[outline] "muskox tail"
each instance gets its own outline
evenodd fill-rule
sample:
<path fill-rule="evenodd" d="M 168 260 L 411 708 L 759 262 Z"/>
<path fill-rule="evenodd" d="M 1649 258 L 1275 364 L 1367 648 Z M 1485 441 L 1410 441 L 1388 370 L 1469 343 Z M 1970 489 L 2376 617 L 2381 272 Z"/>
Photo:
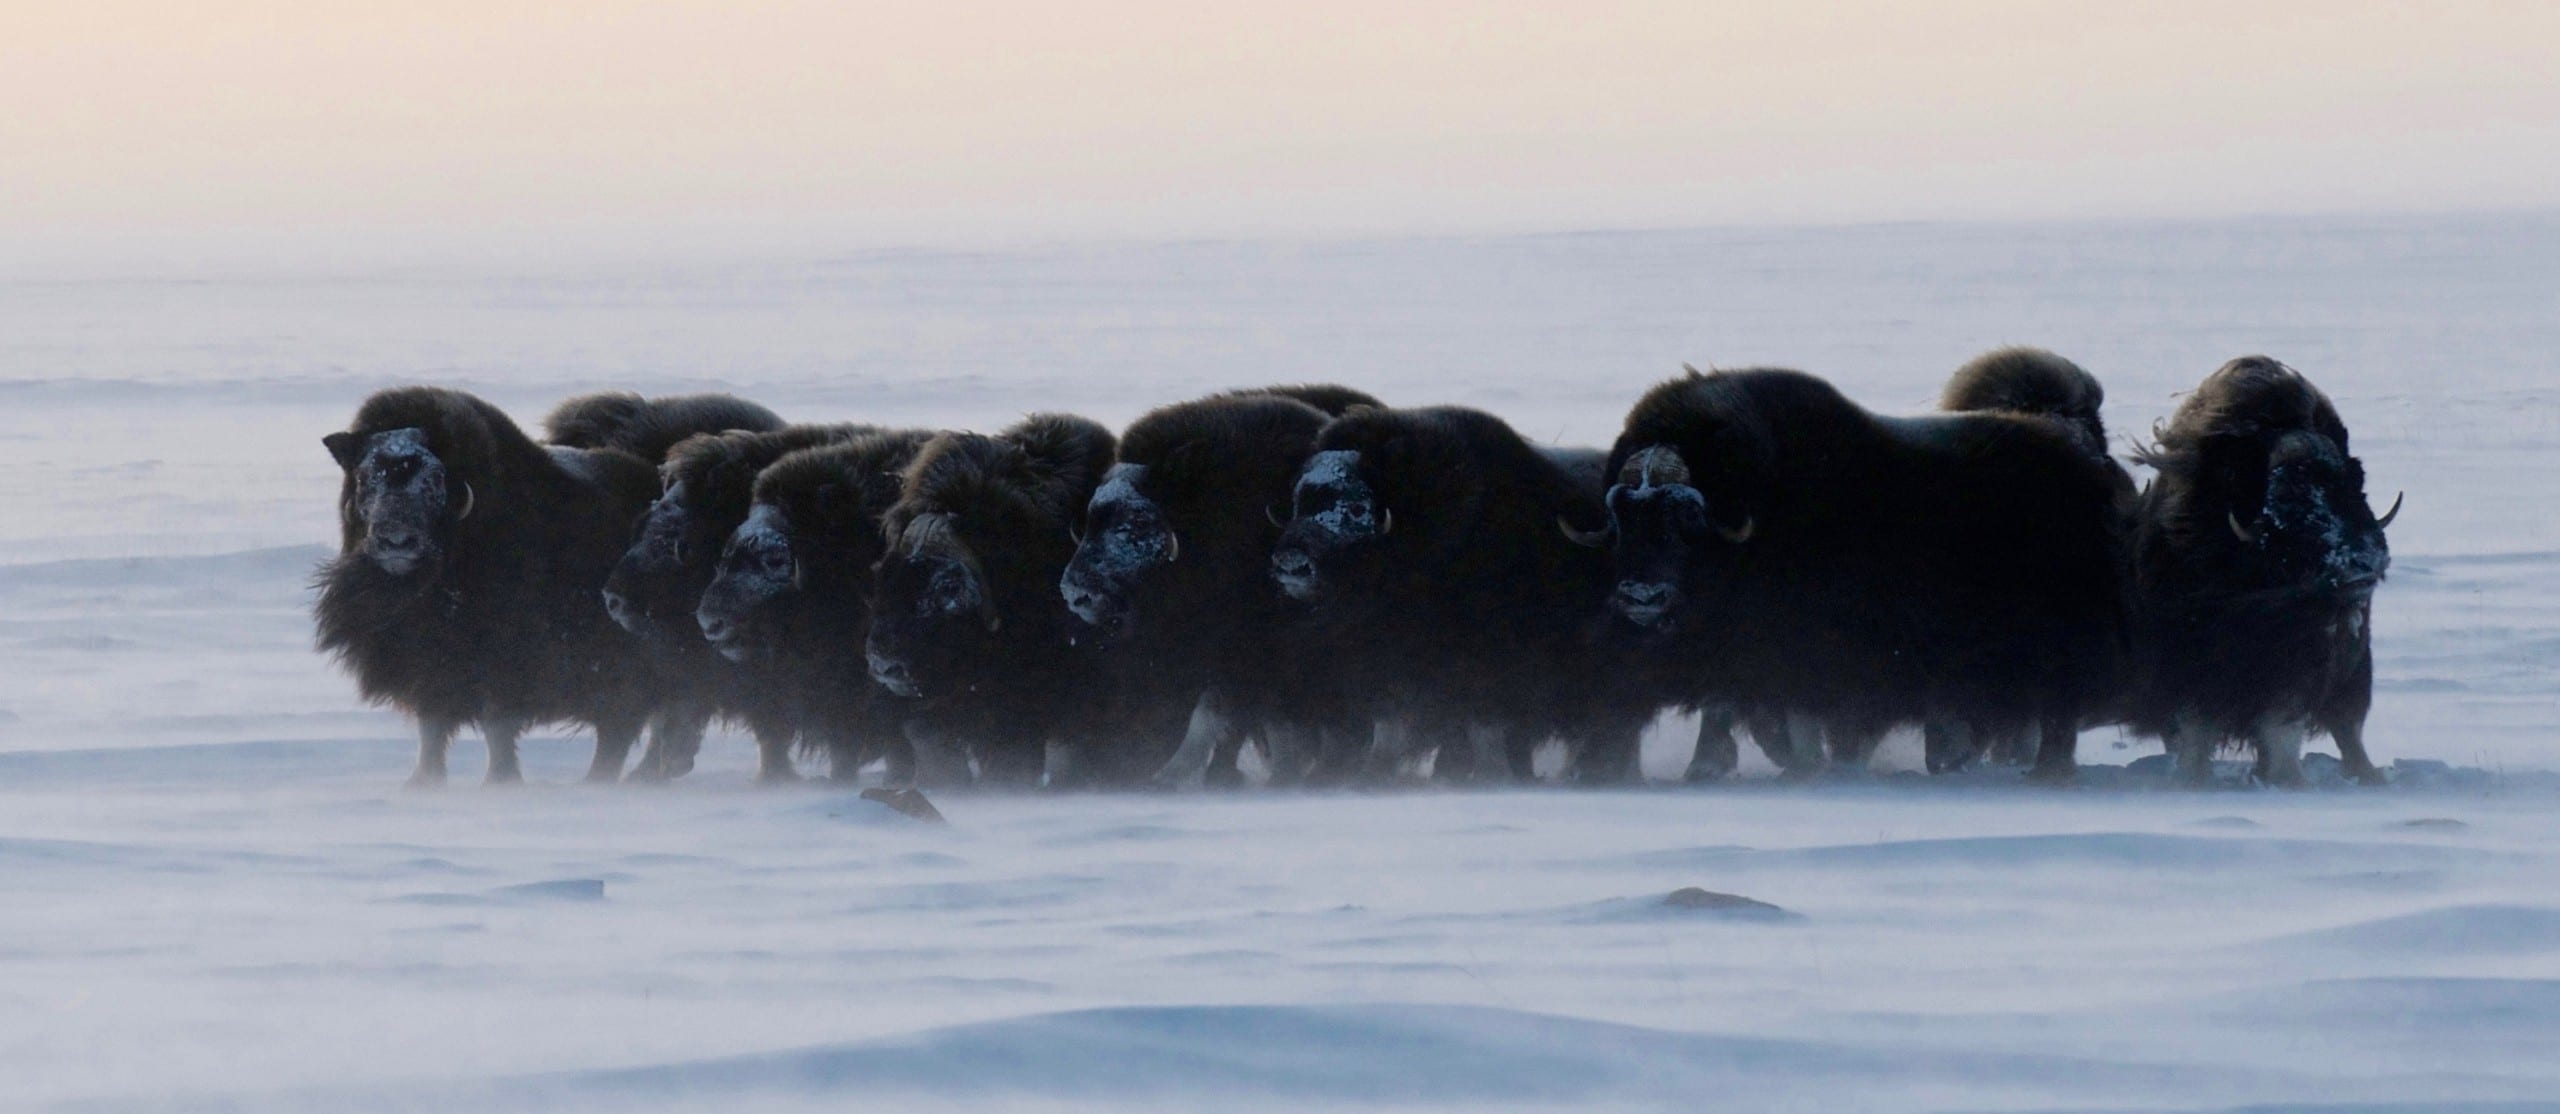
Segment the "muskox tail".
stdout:
<path fill-rule="evenodd" d="M 726 394 L 671 396 L 649 399 L 631 392 L 606 392 L 572 398 L 560 404 L 544 420 L 546 435 L 553 444 L 586 449 L 615 448 L 654 464 L 662 463 L 674 445 L 696 434 L 742 430 L 759 432 L 780 429 L 784 424 L 777 414 L 758 404 Z"/>

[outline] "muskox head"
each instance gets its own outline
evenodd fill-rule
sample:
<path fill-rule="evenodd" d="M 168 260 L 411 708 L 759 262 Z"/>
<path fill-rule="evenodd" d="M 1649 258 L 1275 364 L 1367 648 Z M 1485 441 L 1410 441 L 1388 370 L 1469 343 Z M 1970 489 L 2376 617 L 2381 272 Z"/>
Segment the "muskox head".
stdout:
<path fill-rule="evenodd" d="M 624 628 L 636 634 L 679 634 L 689 637 L 698 618 L 698 605 L 713 579 L 725 540 L 692 506 L 683 482 L 670 484 L 642 517 L 635 539 L 609 575 L 603 594 L 608 614 Z"/>
<path fill-rule="evenodd" d="M 1697 486 L 1677 449 L 1655 444 L 1630 455 L 1606 495 L 1608 519 L 1603 529 L 1587 532 L 1560 518 L 1559 529 L 1580 545 L 1610 549 L 1618 578 L 1610 600 L 1610 609 L 1642 628 L 1665 627 L 1685 597 L 1689 574 L 1702 552 L 1712 547 L 1741 545 L 1751 540 L 1757 526 L 1749 513 L 1730 510 L 1721 518 Z"/>
<path fill-rule="evenodd" d="M 401 428 L 366 434 L 342 431 L 325 436 L 324 443 L 345 473 L 341 502 L 344 553 L 361 553 L 386 574 L 403 577 L 442 558 L 449 550 L 453 528 L 475 510 L 476 494 L 467 482 L 456 482 L 419 428 Z"/>
<path fill-rule="evenodd" d="M 759 502 L 728 538 L 707 587 L 702 591 L 695 614 L 704 638 L 727 660 L 743 662 L 771 651 L 775 626 L 792 605 L 803 583 L 800 561 L 794 551 L 791 524 L 780 506 Z"/>
<path fill-rule="evenodd" d="M 2267 443 L 2260 438 L 2238 437 L 2208 442 L 2201 455 L 2197 512 L 2218 519 L 2196 529 L 2210 537 L 2221 526 L 2250 590 L 2368 596 L 2390 565 L 2385 529 L 2400 510 L 2397 498 L 2388 512 L 2377 517 L 2367 501 L 2362 465 L 2322 433 L 2293 429 Z"/>
<path fill-rule="evenodd" d="M 1071 611 L 1108 641 L 1125 633 L 1135 621 L 1142 585 L 1160 569 L 1180 559 L 1181 541 L 1163 507 L 1143 492 L 1148 466 L 1122 463 L 1110 469 L 1088 503 L 1076 551 L 1061 577 L 1060 591 Z"/>
<path fill-rule="evenodd" d="M 872 680 L 902 697 L 933 696 L 953 686 L 967 662 L 984 659 L 988 643 L 1002 630 L 1003 620 L 994 591 L 973 548 L 956 530 L 949 513 L 927 513 L 911 518 L 890 545 L 876 572 L 872 620 L 865 647 Z"/>
<path fill-rule="evenodd" d="M 1394 531 L 1395 515 L 1363 472 L 1363 454 L 1356 450 L 1339 449 L 1316 452 L 1301 469 L 1292 494 L 1292 512 L 1272 553 L 1272 576 L 1285 593 L 1298 600 L 1315 600 L 1331 586 L 1375 564 L 1383 543 Z"/>

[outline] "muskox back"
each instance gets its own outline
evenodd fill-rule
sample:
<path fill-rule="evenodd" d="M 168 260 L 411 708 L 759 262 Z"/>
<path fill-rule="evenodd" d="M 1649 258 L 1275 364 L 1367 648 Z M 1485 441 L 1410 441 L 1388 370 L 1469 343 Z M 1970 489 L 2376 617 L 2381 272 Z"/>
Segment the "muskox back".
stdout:
<path fill-rule="evenodd" d="M 654 702 L 646 669 L 635 667 L 633 641 L 607 619 L 598 599 L 602 584 L 656 483 L 648 464 L 617 450 L 546 449 L 530 440 L 500 410 L 466 394 L 435 388 L 405 388 L 377 393 L 362 405 L 349 429 L 325 439 L 342 467 L 342 553 L 319 569 L 318 643 L 356 676 L 365 697 L 409 711 L 421 725 L 420 783 L 441 782 L 446 749 L 458 728 L 477 724 L 491 744 L 491 781 L 517 780 L 514 740 L 528 725 L 572 719 L 593 725 L 598 733 L 597 768 L 619 764 Z"/>
<path fill-rule="evenodd" d="M 2141 621 L 2141 678 L 2134 718 L 2136 729 L 2163 737 L 2189 781 L 2208 778 L 2210 751 L 2228 742 L 2254 745 L 2261 778 L 2281 784 L 2300 784 L 2299 750 L 2306 733 L 2325 732 L 2336 740 L 2349 776 L 2379 779 L 2361 740 L 2371 696 L 2370 602 L 2390 563 L 2385 529 L 2398 510 L 2377 518 L 2366 499 L 2363 465 L 2350 453 L 2347 429 L 2331 401 L 2297 371 L 2266 357 L 2243 357 L 2210 375 L 2157 432 L 2157 443 L 2138 455 L 2158 473 L 2141 500 L 2132 567 Z"/>
<path fill-rule="evenodd" d="M 620 450 L 654 464 L 664 461 L 673 446 L 694 435 L 736 430 L 769 432 L 785 425 L 779 415 L 760 405 L 728 394 L 705 394 L 646 398 L 633 392 L 604 392 L 563 400 L 543 421 L 549 442 L 577 448 Z"/>

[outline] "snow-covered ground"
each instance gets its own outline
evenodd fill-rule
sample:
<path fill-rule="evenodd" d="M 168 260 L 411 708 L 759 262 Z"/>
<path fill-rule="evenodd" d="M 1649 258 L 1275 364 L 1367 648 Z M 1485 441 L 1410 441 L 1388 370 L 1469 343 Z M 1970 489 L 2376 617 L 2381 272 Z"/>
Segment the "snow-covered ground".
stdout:
<path fill-rule="evenodd" d="M 202 1109 L 913 1108 L 1585 1107 L 1845 1110 L 2206 1109 L 2281 1103 L 2419 1110 L 2560 1098 L 2560 559 L 2560 216 L 2047 226 L 1937 226 L 833 254 L 136 274 L 0 273 L 0 1080 L 0 1105 Z M 304 578 L 333 535 L 334 468 L 317 442 L 373 387 L 421 379 L 479 389 L 527 419 L 580 389 L 738 389 L 796 417 L 983 426 L 1052 407 L 1122 422 L 1151 404 L 1236 385 L 1337 378 L 1399 401 L 1482 404 L 1541 438 L 1603 444 L 1632 396 L 1682 363 L 1801 365 L 1882 409 L 1921 409 L 1965 356 L 2012 341 L 2056 347 L 2105 378 L 2120 441 L 2168 412 L 2175 394 L 2231 355 L 2263 350 L 2311 373 L 2345 410 L 2380 500 L 2409 491 L 2377 617 L 2376 757 L 2411 762 L 2389 790 L 2181 794 L 2102 768 L 2079 791 L 2033 791 L 2004 776 L 1633 791 L 945 798 L 938 828 L 835 791 L 750 788 L 751 747 L 717 740 L 687 782 L 655 791 L 572 787 L 582 742 L 535 741 L 524 790 L 401 794 L 408 735 L 309 651 Z M 1691 886 L 1773 902 L 1781 912 L 1665 907 L 1664 895 Z M 2083 760 L 2120 765 L 2158 752 L 2093 731 Z M 1682 760 L 1671 723 L 1646 758 L 1666 778 Z"/>

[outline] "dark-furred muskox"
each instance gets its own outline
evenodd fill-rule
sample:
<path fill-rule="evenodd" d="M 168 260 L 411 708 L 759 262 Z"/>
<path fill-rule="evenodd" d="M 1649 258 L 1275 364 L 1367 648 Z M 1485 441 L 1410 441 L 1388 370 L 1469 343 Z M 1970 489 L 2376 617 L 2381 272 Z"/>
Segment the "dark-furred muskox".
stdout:
<path fill-rule="evenodd" d="M 493 405 L 453 390 L 416 387 L 382 391 L 361 405 L 350 428 L 323 438 L 342 470 L 342 552 L 318 571 L 317 643 L 353 673 L 366 699 L 399 707 L 418 719 L 421 749 L 412 784 L 440 784 L 446 777 L 446 751 L 460 727 L 477 724 L 489 745 L 488 781 L 501 784 L 522 779 L 515 746 L 523 729 L 541 722 L 571 720 L 593 725 L 598 739 L 590 777 L 616 776 L 656 701 L 649 670 L 638 665 L 634 640 L 606 616 L 598 593 L 658 485 L 650 465 L 622 451 L 539 446 Z"/>
<path fill-rule="evenodd" d="M 2110 455 L 2101 411 L 2106 395 L 2097 378 L 2075 363 L 2046 349 L 2005 346 L 1972 359 L 1954 373 L 1942 394 L 1940 409 L 1947 412 L 1996 413 L 2050 421 L 2108 469 L 2123 515 L 2131 515 L 2136 491 L 2131 475 Z M 1926 765 L 1932 773 L 1964 768 L 1986 751 L 2005 764 L 2020 765 L 2032 761 L 2035 744 L 2028 724 L 1995 731 L 1968 722 L 1932 721 L 1924 726 Z M 2124 709 L 2113 703 L 2090 710 L 2093 722 L 2119 719 Z"/>
<path fill-rule="evenodd" d="M 870 674 L 881 686 L 913 702 L 909 736 L 916 744 L 919 772 L 933 781 L 962 781 L 972 759 L 980 781 L 1018 785 L 1038 784 L 1046 767 L 1047 743 L 1057 742 L 1081 760 L 1124 758 L 1095 751 L 1115 741 L 1103 733 L 1116 726 L 1115 699 L 1092 660 L 1092 647 L 1076 645 L 1077 623 L 1056 588 L 1075 545 L 1070 531 L 1112 461 L 1115 441 L 1108 430 L 1082 417 L 1036 414 L 997 435 L 945 432 L 924 446 L 903 474 L 901 497 L 883 519 L 888 551 L 879 566 L 866 651 Z M 1108 775 L 1121 780 L 1142 772 L 1123 761 Z"/>
<path fill-rule="evenodd" d="M 862 649 L 869 625 L 874 567 L 883 555 L 882 516 L 900 495 L 899 473 L 934 434 L 921 430 L 871 431 L 782 454 L 754 478 L 751 504 L 726 540 L 697 608 L 698 630 L 719 655 L 747 676 L 755 706 L 794 725 L 804 748 L 828 754 L 831 778 L 851 779 L 874 757 L 889 759 L 893 781 L 907 778 L 907 752 L 899 733 L 900 711 L 870 682 Z"/>
<path fill-rule="evenodd" d="M 1376 406 L 1375 400 L 1345 388 L 1297 387 L 1225 394 L 1153 410 L 1130 425 L 1119 442 L 1117 460 L 1084 509 L 1079 544 L 1058 583 L 1069 609 L 1091 628 L 1116 689 L 1139 699 L 1195 702 L 1181 746 L 1156 777 L 1164 784 L 1237 783 L 1236 757 L 1247 734 L 1260 736 L 1277 780 L 1296 778 L 1315 754 L 1315 732 L 1345 726 L 1320 648 L 1308 643 L 1301 607 L 1288 600 L 1269 577 L 1269 555 L 1281 529 L 1265 511 L 1286 502 L 1298 472 L 1332 413 L 1301 400 Z"/>
<path fill-rule="evenodd" d="M 771 431 L 785 426 L 781 417 L 761 405 L 723 393 L 646 398 L 633 392 L 602 392 L 569 399 L 556 406 L 543 422 L 547 438 L 552 444 L 589 449 L 619 449 L 654 464 L 663 462 L 675 445 L 694 435 L 723 431 Z"/>
<path fill-rule="evenodd" d="M 2034 774 L 2047 780 L 2070 777 L 2081 718 L 2115 691 L 2123 664 L 2127 612 L 2119 574 L 2124 530 L 2109 469 L 2049 421 L 1992 413 L 1885 419 L 1862 409 L 1825 382 L 1797 371 L 1690 372 L 1654 388 L 1635 405 L 1611 454 L 1606 538 L 1617 570 L 1611 606 L 1630 621 L 1661 633 L 1653 652 L 1682 668 L 1664 699 L 1782 709 L 1793 725 L 1814 722 L 1848 739 L 1876 739 L 1893 725 L 1947 720 L 1995 730 L 2026 724 L 2041 734 Z M 1809 750 L 1801 726 L 1789 727 L 1795 750 Z"/>
<path fill-rule="evenodd" d="M 1493 415 L 1457 407 L 1413 410 L 1355 410 L 1328 424 L 1294 486 L 1291 519 L 1271 555 L 1271 574 L 1286 593 L 1310 604 L 1321 649 L 1379 725 L 1369 772 L 1382 776 L 1432 742 L 1441 760 L 1479 778 L 1528 777 L 1535 746 L 1558 735 L 1576 748 L 1572 776 L 1585 781 L 1616 781 L 1634 775 L 1637 742 L 1654 709 L 1630 699 L 1623 663 L 1601 635 L 1610 580 L 1607 559 L 1558 535 L 1558 519 L 1592 521 L 1601 516 L 1600 491 L 1587 461 L 1578 477 L 1571 458 L 1541 452 Z"/>
<path fill-rule="evenodd" d="M 2259 779 L 2277 785 L 2302 785 L 2301 746 L 2311 730 L 2332 736 L 2349 777 L 2380 780 L 2362 742 L 2363 725 L 2371 700 L 2370 598 L 2390 566 L 2385 530 L 2400 506 L 2377 518 L 2367 502 L 2362 465 L 2350 452 L 2347 430 L 2332 403 L 2301 374 L 2271 359 L 2253 355 L 2232 361 L 2211 375 L 2189 396 L 2137 458 L 2159 472 L 2141 500 L 2132 567 L 2141 621 L 2141 678 L 2132 721 L 2137 730 L 2164 738 L 2183 778 L 2198 784 L 2210 778 L 2210 755 L 2225 743 L 2253 744 Z"/>
<path fill-rule="evenodd" d="M 759 658 L 733 662 L 705 637 L 697 614 L 732 532 L 748 517 L 758 474 L 787 453 L 874 432 L 875 427 L 847 424 L 789 426 L 773 430 L 696 435 L 676 444 L 660 467 L 661 491 L 607 581 L 603 598 L 609 615 L 645 642 L 669 688 L 710 712 L 740 720 L 754 733 L 760 750 L 759 781 L 783 781 L 795 778 L 790 751 L 799 729 L 798 698 L 788 673 Z M 653 733 L 652 744 L 630 776 L 659 781 L 689 772 L 695 755 L 689 750 L 661 746 Z"/>

